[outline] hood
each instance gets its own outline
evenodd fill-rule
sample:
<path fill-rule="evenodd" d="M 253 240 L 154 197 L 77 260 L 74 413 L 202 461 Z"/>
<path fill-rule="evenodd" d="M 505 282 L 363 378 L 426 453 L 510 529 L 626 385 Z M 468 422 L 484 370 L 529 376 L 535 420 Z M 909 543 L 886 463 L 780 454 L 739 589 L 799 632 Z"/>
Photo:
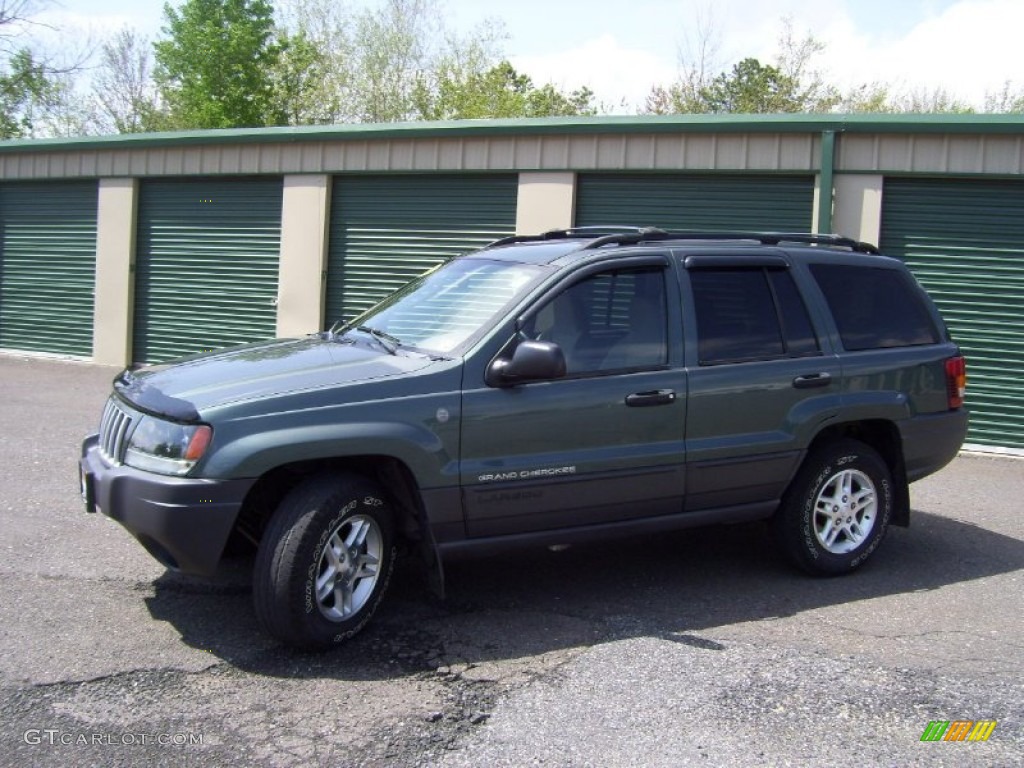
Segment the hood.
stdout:
<path fill-rule="evenodd" d="M 252 344 L 133 371 L 125 371 L 114 381 L 115 391 L 142 410 L 184 421 L 198 421 L 200 412 L 213 407 L 251 399 L 393 377 L 413 372 L 431 364 L 430 357 L 402 352 L 392 355 L 373 347 L 312 337 Z"/>

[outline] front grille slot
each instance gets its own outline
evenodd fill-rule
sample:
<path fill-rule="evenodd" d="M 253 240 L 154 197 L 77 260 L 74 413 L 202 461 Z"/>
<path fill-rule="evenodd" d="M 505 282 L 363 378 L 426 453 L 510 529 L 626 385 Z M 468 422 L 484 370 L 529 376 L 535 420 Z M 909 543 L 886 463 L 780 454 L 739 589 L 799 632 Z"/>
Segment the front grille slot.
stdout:
<path fill-rule="evenodd" d="M 118 405 L 115 399 L 110 398 L 104 409 L 101 421 L 99 439 L 99 446 L 102 456 L 111 463 L 120 464 L 123 458 L 127 434 L 132 423 L 132 417 Z"/>

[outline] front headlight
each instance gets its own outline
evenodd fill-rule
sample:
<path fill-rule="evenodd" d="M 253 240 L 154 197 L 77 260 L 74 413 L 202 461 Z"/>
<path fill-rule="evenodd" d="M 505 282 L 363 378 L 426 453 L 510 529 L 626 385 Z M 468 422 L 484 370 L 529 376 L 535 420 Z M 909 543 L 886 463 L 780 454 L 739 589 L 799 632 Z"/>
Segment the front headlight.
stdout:
<path fill-rule="evenodd" d="M 129 438 L 124 463 L 135 468 L 162 474 L 181 476 L 187 474 L 206 451 L 212 436 L 212 429 L 207 425 L 187 425 L 166 421 L 149 416 L 144 416 Z"/>

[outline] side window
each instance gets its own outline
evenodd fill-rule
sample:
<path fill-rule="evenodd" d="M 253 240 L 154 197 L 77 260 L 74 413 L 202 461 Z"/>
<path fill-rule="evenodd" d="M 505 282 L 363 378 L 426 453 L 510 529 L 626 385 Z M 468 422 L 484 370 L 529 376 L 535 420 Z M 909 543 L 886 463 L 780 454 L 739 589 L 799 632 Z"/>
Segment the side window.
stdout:
<path fill-rule="evenodd" d="M 806 309 L 789 273 L 784 270 L 739 267 L 733 268 L 692 270 L 690 276 L 697 318 L 698 352 L 700 365 L 710 365 L 819 354 L 820 348 Z"/>
<path fill-rule="evenodd" d="M 807 309 L 790 273 L 785 270 L 772 270 L 767 272 L 779 310 L 787 356 L 793 357 L 819 354 L 820 349 L 819 342 L 813 328 Z"/>
<path fill-rule="evenodd" d="M 658 366 L 667 363 L 667 315 L 664 270 L 660 268 L 642 268 L 604 272 L 589 277 L 563 291 L 535 313 L 531 326 L 523 330 L 531 337 L 559 343 L 565 355 L 569 375 Z"/>
<path fill-rule="evenodd" d="M 839 331 L 844 348 L 850 351 L 931 344 L 940 342 L 940 335 L 925 304 L 925 299 L 910 276 L 898 270 L 823 264 L 813 264 L 810 271 L 824 294 Z"/>

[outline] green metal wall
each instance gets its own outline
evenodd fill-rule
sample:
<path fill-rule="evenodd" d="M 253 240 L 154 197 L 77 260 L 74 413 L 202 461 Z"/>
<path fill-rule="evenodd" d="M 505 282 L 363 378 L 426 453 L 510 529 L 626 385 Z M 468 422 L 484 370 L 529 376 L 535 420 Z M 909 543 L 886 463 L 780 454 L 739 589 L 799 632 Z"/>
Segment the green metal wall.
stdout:
<path fill-rule="evenodd" d="M 514 234 L 518 185 L 517 174 L 345 176 L 334 179 L 332 197 L 325 325 L 355 317 L 407 282 L 450 257 L 472 250 L 503 236 Z"/>
<path fill-rule="evenodd" d="M 1024 310 L 1024 181 L 888 178 L 884 181 L 881 247 L 885 253 L 902 258 L 937 302 L 955 340 L 963 347 L 968 361 L 968 407 L 972 411 L 968 439 L 971 443 L 1024 448 Z"/>
<path fill-rule="evenodd" d="M 157 362 L 211 349 L 274 337 L 275 333 L 283 186 L 282 178 L 145 181 L 140 183 L 133 344 L 133 359 L 137 362 Z"/>
<path fill-rule="evenodd" d="M 683 230 L 735 231 L 741 230 L 810 232 L 813 218 L 814 176 L 634 174 L 630 172 L 578 175 L 576 206 L 576 226 L 613 225 L 654 226 L 666 229 Z"/>
<path fill-rule="evenodd" d="M 88 357 L 92 354 L 98 191 L 96 181 L 80 182 L 37 182 L 0 184 L 0 348 Z"/>

